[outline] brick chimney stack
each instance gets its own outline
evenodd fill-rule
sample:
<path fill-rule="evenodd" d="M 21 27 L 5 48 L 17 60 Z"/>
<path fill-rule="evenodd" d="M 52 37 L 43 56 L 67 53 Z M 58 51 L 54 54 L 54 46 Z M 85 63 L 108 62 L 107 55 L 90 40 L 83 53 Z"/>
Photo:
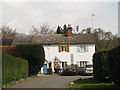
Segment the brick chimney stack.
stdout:
<path fill-rule="evenodd" d="M 71 24 L 68 24 L 68 36 L 72 36 L 72 29 Z"/>

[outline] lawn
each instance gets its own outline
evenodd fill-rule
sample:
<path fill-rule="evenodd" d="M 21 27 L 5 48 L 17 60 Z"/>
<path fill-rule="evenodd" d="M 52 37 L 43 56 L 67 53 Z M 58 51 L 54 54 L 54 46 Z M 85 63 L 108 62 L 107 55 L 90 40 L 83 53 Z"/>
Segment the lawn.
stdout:
<path fill-rule="evenodd" d="M 68 86 L 71 90 L 79 90 L 77 89 L 82 90 L 94 90 L 92 89 L 97 90 L 99 90 L 97 89 L 102 90 L 104 88 L 106 90 L 106 89 L 109 90 L 117 90 L 118 88 L 110 83 L 105 83 L 97 81 L 92 78 L 88 79 L 80 79 L 73 82 L 74 84 L 71 85 L 70 83 Z"/>

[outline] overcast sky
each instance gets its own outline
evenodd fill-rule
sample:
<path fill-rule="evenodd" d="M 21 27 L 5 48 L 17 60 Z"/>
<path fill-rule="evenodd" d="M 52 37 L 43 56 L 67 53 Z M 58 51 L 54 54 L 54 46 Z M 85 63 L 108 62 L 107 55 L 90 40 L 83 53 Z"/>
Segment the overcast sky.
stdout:
<path fill-rule="evenodd" d="M 95 28 L 101 28 L 105 30 L 106 31 L 110 31 L 115 34 L 119 33 L 118 32 L 118 3 L 116 2 L 30 2 L 26 1 L 28 2 L 3 2 L 2 5 L 2 25 L 9 25 L 12 29 L 17 28 L 17 32 L 29 34 L 32 26 L 37 26 L 45 24 L 49 24 L 52 29 L 56 30 L 56 29 L 59 24 L 62 28 L 64 24 L 72 24 L 72 27 L 74 27 L 77 25 L 79 25 L 80 29 L 81 30 L 88 27 L 91 27 L 92 23 L 91 17 L 91 13 L 95 15 L 93 19 L 94 27 Z"/>

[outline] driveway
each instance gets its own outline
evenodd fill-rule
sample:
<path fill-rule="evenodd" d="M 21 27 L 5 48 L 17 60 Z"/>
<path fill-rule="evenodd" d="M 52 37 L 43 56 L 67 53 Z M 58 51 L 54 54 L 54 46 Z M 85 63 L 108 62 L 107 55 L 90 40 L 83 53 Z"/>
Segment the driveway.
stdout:
<path fill-rule="evenodd" d="M 51 75 L 45 75 L 47 76 L 42 76 L 31 78 L 28 79 L 23 82 L 17 84 L 17 85 L 10 87 L 13 88 L 67 88 L 68 83 L 69 83 L 80 78 L 85 79 L 86 78 L 90 78 L 93 76 L 65 76 Z"/>

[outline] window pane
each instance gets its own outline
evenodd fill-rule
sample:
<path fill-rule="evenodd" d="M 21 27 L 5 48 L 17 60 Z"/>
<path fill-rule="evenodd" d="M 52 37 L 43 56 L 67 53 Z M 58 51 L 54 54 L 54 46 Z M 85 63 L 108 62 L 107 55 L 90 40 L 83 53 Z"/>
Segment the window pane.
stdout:
<path fill-rule="evenodd" d="M 64 47 L 62 45 L 62 51 L 64 51 Z"/>
<path fill-rule="evenodd" d="M 77 46 L 77 52 L 80 52 L 80 46 Z"/>
<path fill-rule="evenodd" d="M 84 46 L 82 46 L 84 45 L 80 46 L 80 52 L 84 52 Z"/>
<path fill-rule="evenodd" d="M 66 46 L 64 46 L 64 51 L 67 51 Z"/>
<path fill-rule="evenodd" d="M 88 52 L 88 46 L 86 44 L 85 49 L 85 51 Z"/>

